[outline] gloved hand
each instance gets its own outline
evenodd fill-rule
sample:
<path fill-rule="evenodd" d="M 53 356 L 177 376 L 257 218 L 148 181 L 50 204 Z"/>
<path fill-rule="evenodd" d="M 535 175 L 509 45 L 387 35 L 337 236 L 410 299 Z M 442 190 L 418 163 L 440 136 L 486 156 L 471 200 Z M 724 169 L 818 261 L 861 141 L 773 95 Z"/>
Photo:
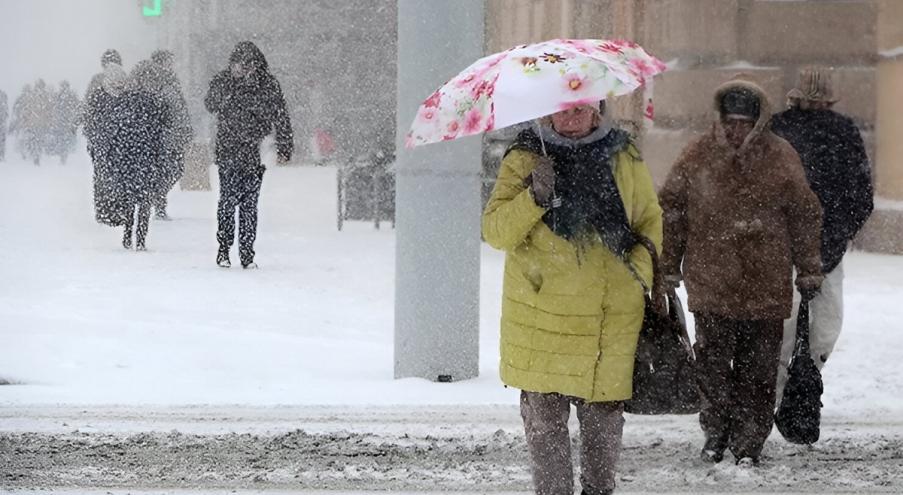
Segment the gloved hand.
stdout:
<path fill-rule="evenodd" d="M 680 286 L 682 279 L 682 275 L 679 273 L 675 274 L 667 274 L 663 277 L 664 285 L 666 289 L 676 289 Z"/>
<path fill-rule="evenodd" d="M 551 201 L 554 192 L 555 184 L 554 162 L 549 157 L 540 157 L 536 166 L 531 174 L 532 180 L 531 188 L 533 197 L 537 204 L 541 206 L 548 207 Z"/>
<path fill-rule="evenodd" d="M 824 277 L 823 275 L 813 275 L 797 276 L 796 283 L 797 288 L 800 293 L 803 300 L 810 301 L 819 293 Z"/>

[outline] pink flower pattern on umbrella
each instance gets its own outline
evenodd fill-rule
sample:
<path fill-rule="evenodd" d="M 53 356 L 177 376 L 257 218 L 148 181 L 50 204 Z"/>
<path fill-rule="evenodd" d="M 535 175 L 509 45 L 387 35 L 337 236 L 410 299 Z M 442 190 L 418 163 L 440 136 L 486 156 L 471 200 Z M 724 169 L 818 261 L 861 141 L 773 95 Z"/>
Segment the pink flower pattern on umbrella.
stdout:
<path fill-rule="evenodd" d="M 428 98 L 424 101 L 423 106 L 427 108 L 439 108 L 441 100 L 442 95 L 440 91 L 436 91 Z"/>
<path fill-rule="evenodd" d="M 635 43 L 623 40 L 552 40 L 546 42 L 519 46 L 478 60 L 427 98 L 418 111 L 409 136 L 404 143 L 409 147 L 476 134 L 485 131 L 540 117 L 554 111 L 584 104 L 595 104 L 600 100 L 630 93 L 646 85 L 650 78 L 666 69 L 663 63 L 651 56 Z M 650 100 L 644 109 L 644 115 L 651 118 L 652 108 Z M 501 104 L 502 114 L 496 104 Z"/>
<path fill-rule="evenodd" d="M 660 71 L 647 61 L 640 59 L 632 59 L 629 63 L 629 67 L 633 70 L 635 74 L 643 78 L 651 76 L 656 74 Z"/>
<path fill-rule="evenodd" d="M 586 90 L 588 85 L 591 84 L 587 76 L 577 73 L 569 73 L 564 76 L 564 81 L 566 89 L 570 91 L 575 92 Z"/>
<path fill-rule="evenodd" d="M 453 121 L 448 124 L 447 129 L 447 133 L 443 136 L 443 140 L 448 141 L 446 140 L 451 140 L 457 138 L 460 128 L 460 123 L 457 121 Z"/>
<path fill-rule="evenodd" d="M 603 42 L 599 48 L 604 51 L 613 53 L 617 54 L 621 54 L 623 51 L 623 47 L 615 42 Z"/>
<path fill-rule="evenodd" d="M 481 126 L 483 118 L 483 115 L 479 108 L 474 107 L 466 113 L 464 124 L 464 133 L 471 134 L 477 133 L 483 130 Z"/>

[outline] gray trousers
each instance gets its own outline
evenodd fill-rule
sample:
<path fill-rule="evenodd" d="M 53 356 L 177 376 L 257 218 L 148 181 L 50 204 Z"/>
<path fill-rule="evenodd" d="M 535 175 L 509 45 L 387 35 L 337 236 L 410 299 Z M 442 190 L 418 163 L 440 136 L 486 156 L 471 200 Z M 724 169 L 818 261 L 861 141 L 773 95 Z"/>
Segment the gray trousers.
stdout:
<path fill-rule="evenodd" d="M 539 393 L 522 391 L 520 401 L 521 413 L 524 423 L 527 442 L 531 458 L 535 493 L 539 495 L 572 495 L 574 491 L 574 474 L 568 425 L 571 404 L 575 404 L 580 425 L 581 449 L 580 455 L 581 473 L 580 479 L 584 494 L 599 495 L 611 493 L 615 487 L 615 474 L 620 452 L 624 421 L 623 415 L 624 407 L 622 402 L 589 402 L 555 393 Z"/>

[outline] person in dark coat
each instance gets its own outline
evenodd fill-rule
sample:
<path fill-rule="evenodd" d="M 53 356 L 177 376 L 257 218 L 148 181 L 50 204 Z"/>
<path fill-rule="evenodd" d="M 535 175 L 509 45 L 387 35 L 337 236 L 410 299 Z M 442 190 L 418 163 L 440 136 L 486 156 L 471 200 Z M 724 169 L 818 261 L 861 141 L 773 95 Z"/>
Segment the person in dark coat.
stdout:
<path fill-rule="evenodd" d="M 843 258 L 849 244 L 866 222 L 873 209 L 873 191 L 869 161 L 859 129 L 850 118 L 834 111 L 832 107 L 838 100 L 834 97 L 830 82 L 830 72 L 817 68 L 806 68 L 800 72 L 798 86 L 788 94 L 788 109 L 774 116 L 772 120 L 772 130 L 791 144 L 799 154 L 810 187 L 818 197 L 824 213 L 822 225 L 821 256 L 825 279 L 820 291 L 810 302 L 810 349 L 812 358 L 819 369 L 826 363 L 841 332 L 843 313 Z M 778 376 L 778 402 L 787 379 L 787 368 L 794 349 L 796 337 L 795 314 L 785 322 L 782 353 Z"/>
<path fill-rule="evenodd" d="M 49 154 L 60 156 L 61 163 L 65 163 L 68 155 L 74 148 L 77 134 L 77 129 L 80 124 L 81 116 L 81 103 L 67 81 L 62 81 L 59 90 L 54 94 L 50 132 L 47 149 Z"/>
<path fill-rule="evenodd" d="M 184 158 L 187 148 L 193 137 L 193 131 L 186 101 L 180 83 L 173 66 L 173 53 L 167 50 L 157 50 L 152 54 L 151 59 L 144 68 L 147 77 L 154 79 L 154 85 L 158 87 L 172 115 L 173 124 L 167 133 L 164 160 L 164 183 L 159 195 L 154 201 L 155 217 L 159 220 L 170 220 L 166 210 L 168 204 L 167 195 L 184 174 Z"/>
<path fill-rule="evenodd" d="M 275 131 L 278 160 L 281 164 L 290 161 L 293 149 L 293 135 L 290 120 L 280 85 L 271 73 L 263 53 L 249 40 L 237 44 L 229 60 L 229 67 L 215 76 L 211 82 L 205 101 L 206 109 L 217 116 L 218 123 L 215 150 L 215 160 L 219 169 L 220 189 L 217 238 L 219 245 L 216 263 L 223 268 L 231 266 L 229 252 L 235 236 L 235 209 L 239 209 L 239 256 L 243 268 L 256 268 L 254 245 L 256 236 L 259 195 L 265 168 L 261 161 L 260 147 L 264 137 Z"/>
<path fill-rule="evenodd" d="M 124 208 L 121 208 L 117 200 L 118 196 L 114 189 L 114 182 L 109 173 L 110 169 L 105 160 L 105 152 L 111 147 L 107 140 L 109 135 L 103 131 L 103 123 L 108 122 L 114 97 L 104 89 L 104 80 L 108 78 L 112 81 L 124 78 L 120 55 L 116 50 L 110 49 L 102 53 L 101 61 L 102 71 L 92 77 L 85 95 L 82 111 L 83 132 L 86 139 L 86 147 L 94 167 L 93 181 L 94 193 L 95 218 L 97 222 L 111 226 L 122 226 L 125 220 Z"/>
<path fill-rule="evenodd" d="M 767 129 L 772 112 L 762 88 L 740 76 L 720 86 L 713 100 L 718 116 L 711 129 L 686 147 L 670 172 L 660 195 L 664 216 L 664 240 L 662 268 L 671 285 L 676 286 L 685 278 L 689 310 L 695 314 L 696 332 L 697 381 L 702 399 L 700 422 L 706 439 L 700 455 L 705 462 L 720 462 L 728 448 L 740 466 L 757 465 L 764 443 L 772 429 L 777 369 L 780 355 L 783 320 L 790 316 L 792 304 L 792 271 L 797 270 L 796 284 L 802 291 L 815 292 L 821 283 L 820 237 L 821 209 L 804 176 L 798 155 L 788 143 Z"/>
<path fill-rule="evenodd" d="M 43 79 L 39 79 L 31 90 L 23 93 L 24 102 L 21 116 L 18 123 L 18 129 L 22 146 L 29 159 L 33 161 L 34 165 L 40 165 L 41 158 L 46 151 L 50 135 L 52 116 L 52 92 Z"/>
<path fill-rule="evenodd" d="M 149 82 L 140 78 L 130 78 L 122 71 L 113 69 L 104 79 L 103 90 L 112 97 L 107 111 L 100 122 L 101 141 L 107 148 L 97 150 L 108 169 L 108 175 L 112 185 L 113 203 L 122 210 L 123 237 L 122 244 L 125 249 L 132 249 L 133 232 L 135 249 L 139 251 L 145 251 L 152 202 L 164 184 L 162 167 L 166 132 L 173 123 L 166 104 Z M 133 229 L 137 211 L 137 228 Z"/>
<path fill-rule="evenodd" d="M 95 124 L 101 114 L 105 113 L 109 100 L 109 96 L 103 89 L 104 78 L 112 71 L 122 71 L 122 58 L 115 49 L 108 49 L 102 54 L 101 61 L 102 72 L 94 75 L 89 83 L 85 96 L 82 120 L 84 126 L 83 131 L 86 138 L 89 155 L 94 159 L 95 155 L 94 150 L 97 146 L 106 148 L 106 144 L 98 142 L 101 137 L 99 133 L 99 125 Z"/>

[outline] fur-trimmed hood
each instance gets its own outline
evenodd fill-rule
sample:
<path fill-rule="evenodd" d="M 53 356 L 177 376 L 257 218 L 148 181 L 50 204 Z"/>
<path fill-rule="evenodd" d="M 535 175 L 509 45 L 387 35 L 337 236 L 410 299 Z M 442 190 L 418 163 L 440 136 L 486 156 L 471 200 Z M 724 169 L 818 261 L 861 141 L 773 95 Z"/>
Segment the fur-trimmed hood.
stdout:
<path fill-rule="evenodd" d="M 721 101 L 728 92 L 739 89 L 745 89 L 756 95 L 759 100 L 759 116 L 754 128 L 741 147 L 741 151 L 745 149 L 768 129 L 772 114 L 771 105 L 763 89 L 745 74 L 738 74 L 733 78 L 719 86 L 716 90 L 713 99 L 713 106 L 715 113 L 716 138 L 721 145 L 728 146 L 724 129 L 721 123 Z"/>

